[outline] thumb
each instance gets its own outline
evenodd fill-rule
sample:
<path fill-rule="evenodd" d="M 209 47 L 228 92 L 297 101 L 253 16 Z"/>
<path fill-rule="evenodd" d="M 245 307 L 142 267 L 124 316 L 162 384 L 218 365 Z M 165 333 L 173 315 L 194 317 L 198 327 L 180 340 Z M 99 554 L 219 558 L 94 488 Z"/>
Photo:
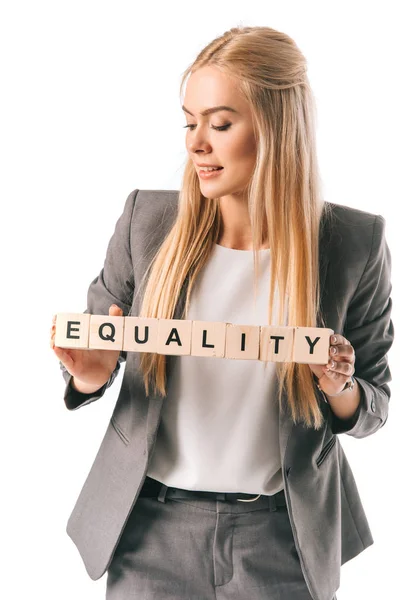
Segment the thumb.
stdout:
<path fill-rule="evenodd" d="M 121 308 L 114 304 L 112 304 L 109 308 L 109 315 L 114 316 L 123 316 L 123 311 Z"/>

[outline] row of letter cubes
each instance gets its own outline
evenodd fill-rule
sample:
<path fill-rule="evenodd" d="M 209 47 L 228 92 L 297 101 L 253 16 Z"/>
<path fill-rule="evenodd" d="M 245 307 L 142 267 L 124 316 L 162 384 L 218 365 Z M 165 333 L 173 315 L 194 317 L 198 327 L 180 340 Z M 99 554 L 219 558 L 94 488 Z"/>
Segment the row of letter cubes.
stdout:
<path fill-rule="evenodd" d="M 264 326 L 242 325 L 220 322 L 96 315 L 85 313 L 57 313 L 56 319 L 55 345 L 64 348 L 108 349 L 141 352 L 150 352 L 168 355 L 186 355 L 281 362 L 293 362 L 313 364 L 328 364 L 330 337 L 334 332 L 330 328 Z"/>

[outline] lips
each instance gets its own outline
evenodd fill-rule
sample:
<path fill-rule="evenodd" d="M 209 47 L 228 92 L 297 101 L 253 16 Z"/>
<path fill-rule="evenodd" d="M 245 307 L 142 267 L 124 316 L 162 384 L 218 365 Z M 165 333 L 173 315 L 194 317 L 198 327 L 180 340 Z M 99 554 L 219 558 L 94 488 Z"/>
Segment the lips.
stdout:
<path fill-rule="evenodd" d="M 195 165 L 199 168 L 208 167 L 212 168 L 217 167 L 222 168 L 221 165 L 210 164 L 202 163 L 198 163 Z"/>

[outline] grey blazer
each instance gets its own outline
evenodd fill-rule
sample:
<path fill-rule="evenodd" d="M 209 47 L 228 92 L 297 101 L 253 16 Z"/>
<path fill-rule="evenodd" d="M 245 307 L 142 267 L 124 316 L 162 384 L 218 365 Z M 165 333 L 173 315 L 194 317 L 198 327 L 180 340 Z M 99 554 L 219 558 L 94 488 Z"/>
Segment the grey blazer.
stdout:
<path fill-rule="evenodd" d="M 387 421 L 391 376 L 386 356 L 395 335 L 391 318 L 391 257 L 384 234 L 385 222 L 384 217 L 333 203 L 334 222 L 322 220 L 320 230 L 321 249 L 320 272 L 323 311 L 327 326 L 351 341 L 356 353 L 355 376 L 361 388 L 362 400 L 354 417 L 345 422 L 337 418 L 315 385 L 315 392 L 325 419 L 324 427 L 317 431 L 292 423 L 284 406 L 279 419 L 279 440 L 285 494 L 295 542 L 307 584 L 314 600 L 331 600 L 340 583 L 340 566 L 360 553 L 374 542 L 352 472 L 337 434 L 345 433 L 356 438 L 363 438 L 377 432 Z M 66 385 L 64 399 L 67 409 L 74 410 L 101 398 L 116 377 L 122 362 L 126 361 L 120 392 L 102 442 L 68 521 L 66 531 L 78 548 L 88 574 L 94 580 L 101 578 L 107 569 L 145 478 L 150 457 L 154 448 L 164 398 L 156 394 L 146 399 L 139 367 L 139 353 L 121 351 L 116 368 L 105 385 L 95 393 L 87 395 L 74 391 L 70 385 L 71 376 L 59 362 Z M 172 226 L 177 213 L 178 191 L 134 189 L 127 198 L 108 245 L 104 266 L 88 288 L 86 313 L 108 315 L 109 306 L 114 303 L 122 308 L 124 315 L 138 316 L 142 295 L 137 289 L 147 266 Z M 187 285 L 187 278 L 173 318 L 183 318 L 183 303 Z M 167 355 L 167 379 L 177 356 Z"/>

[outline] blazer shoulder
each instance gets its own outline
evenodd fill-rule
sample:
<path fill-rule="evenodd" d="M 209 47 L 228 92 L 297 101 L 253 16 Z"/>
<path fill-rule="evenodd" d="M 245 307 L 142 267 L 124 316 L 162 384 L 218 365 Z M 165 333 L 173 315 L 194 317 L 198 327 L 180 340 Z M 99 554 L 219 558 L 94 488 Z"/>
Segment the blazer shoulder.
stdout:
<path fill-rule="evenodd" d="M 142 203 L 146 203 L 151 202 L 158 206 L 163 205 L 173 205 L 177 204 L 179 195 L 179 190 L 151 190 L 139 189 L 138 192 L 139 201 Z"/>
<path fill-rule="evenodd" d="M 348 206 L 330 202 L 326 202 L 324 214 L 329 216 L 337 227 L 358 227 L 373 226 L 377 219 L 385 221 L 382 215 L 358 209 Z"/>
<path fill-rule="evenodd" d="M 129 195 L 136 198 L 131 219 L 131 227 L 130 234 L 132 255 L 136 253 L 147 252 L 150 247 L 158 248 L 175 223 L 178 212 L 178 205 L 179 191 L 175 190 L 150 190 L 136 189 Z"/>
<path fill-rule="evenodd" d="M 166 220 L 171 224 L 177 215 L 179 192 L 178 190 L 150 190 L 138 189 L 131 193 L 134 194 L 137 192 L 136 197 L 135 209 L 133 219 L 137 221 L 139 215 L 142 226 L 143 225 L 154 223 L 154 219 L 158 222 Z"/>
<path fill-rule="evenodd" d="M 348 245 L 352 246 L 365 245 L 370 246 L 372 242 L 372 238 L 377 235 L 382 237 L 384 233 L 386 221 L 382 215 L 330 202 L 325 202 L 321 225 L 321 231 L 324 238 L 335 244 L 340 244 L 342 248 Z"/>

